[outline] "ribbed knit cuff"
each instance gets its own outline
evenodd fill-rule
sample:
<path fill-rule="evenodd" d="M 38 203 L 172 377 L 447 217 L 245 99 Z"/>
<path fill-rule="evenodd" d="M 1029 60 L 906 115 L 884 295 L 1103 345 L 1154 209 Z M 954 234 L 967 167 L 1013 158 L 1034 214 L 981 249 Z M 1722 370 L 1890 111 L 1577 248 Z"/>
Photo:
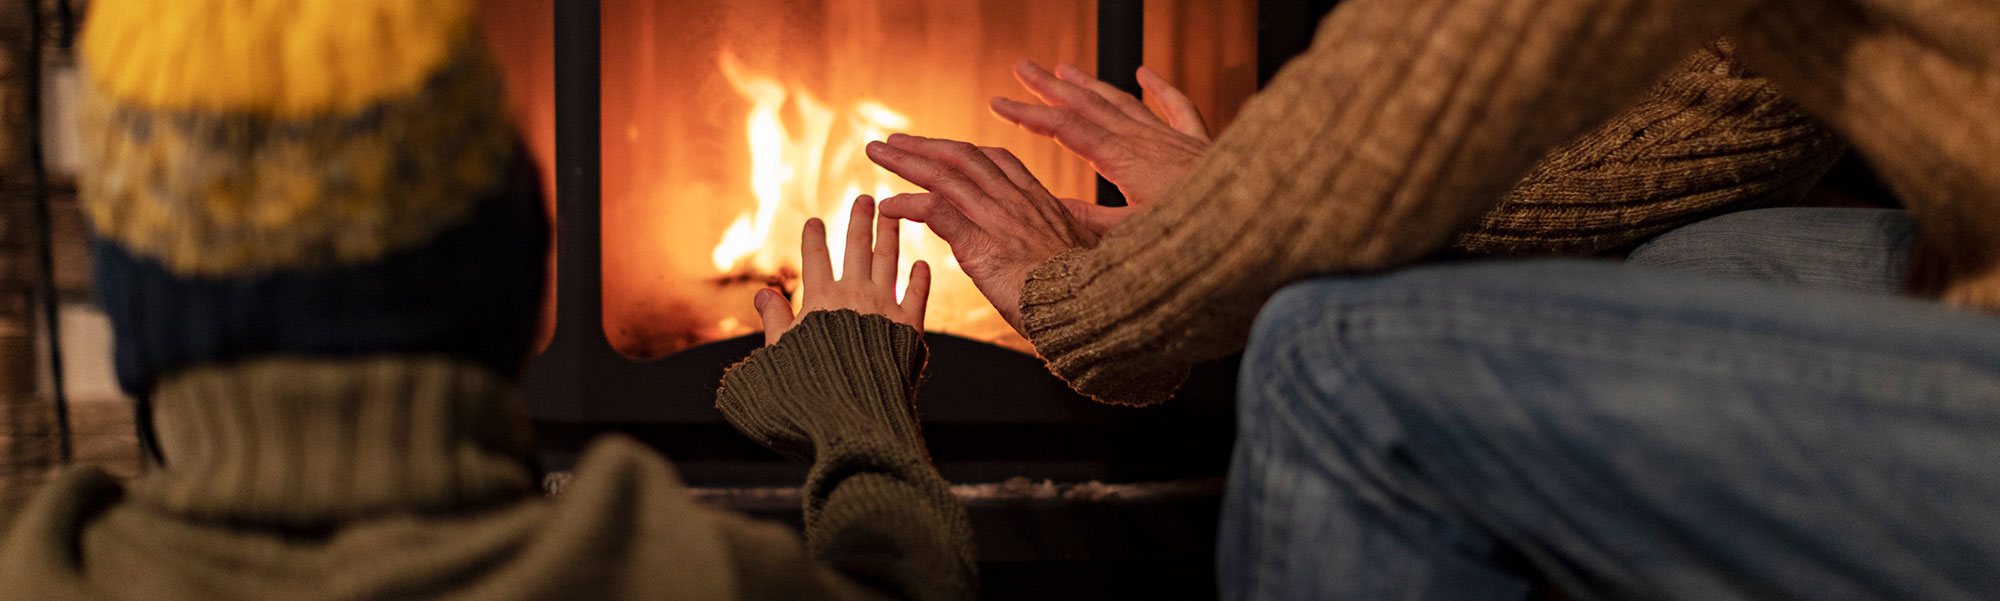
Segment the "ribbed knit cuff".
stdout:
<path fill-rule="evenodd" d="M 923 444 L 915 412 L 914 394 L 928 356 L 919 331 L 877 315 L 838 310 L 810 312 L 775 344 L 757 350 L 726 373 L 717 397 L 717 407 L 741 433 L 778 452 L 799 460 L 813 461 L 821 450 L 870 438 L 922 449 Z"/>
<path fill-rule="evenodd" d="M 1076 297 L 1076 291 L 1086 283 L 1085 267 L 1089 249 L 1075 248 L 1057 255 L 1030 272 L 1022 291 L 1022 321 L 1027 337 L 1053 373 L 1067 382 L 1076 392 L 1107 404 L 1142 406 L 1167 401 L 1185 380 L 1190 366 L 1171 353 L 1155 353 L 1144 356 L 1115 356 L 1098 351 L 1105 331 L 1092 328 L 1095 309 Z"/>

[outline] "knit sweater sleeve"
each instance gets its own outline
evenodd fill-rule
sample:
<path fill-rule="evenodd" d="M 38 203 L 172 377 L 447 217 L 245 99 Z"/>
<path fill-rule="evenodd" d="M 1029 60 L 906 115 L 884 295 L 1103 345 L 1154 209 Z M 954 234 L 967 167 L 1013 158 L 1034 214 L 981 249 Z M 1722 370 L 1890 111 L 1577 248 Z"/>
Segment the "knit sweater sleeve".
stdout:
<path fill-rule="evenodd" d="M 1776 86 L 1736 61 L 1734 43 L 1719 39 L 1687 59 L 1654 86 L 1639 103 L 1544 157 L 1473 229 L 1460 235 L 1452 246 L 1458 251 L 1476 255 L 1558 254 L 1589 255 L 1625 248 L 1671 229 L 1723 213 L 1792 203 L 1802 197 L 1846 151 L 1847 145 L 1825 125 L 1779 94 Z"/>
<path fill-rule="evenodd" d="M 1191 364 L 1240 350 L 1259 305 L 1284 284 L 1315 274 L 1364 271 L 1407 263 L 1446 246 L 1498 200 L 1544 153 L 1625 106 L 1676 62 L 1742 15 L 1749 0 L 1727 0 L 1694 7 L 1675 0 L 1350 0 L 1326 17 L 1309 51 L 1286 66 L 1215 142 L 1200 164 L 1153 208 L 1120 224 L 1094 248 L 1066 251 L 1029 273 L 1022 295 L 1023 329 L 1053 370 L 1081 393 L 1111 403 L 1148 404 L 1169 398 Z"/>
<path fill-rule="evenodd" d="M 975 591 L 976 565 L 970 525 L 963 507 L 929 461 L 915 412 L 914 395 L 928 354 L 918 331 L 880 316 L 844 310 L 811 312 L 775 344 L 758 350 L 727 372 L 718 395 L 718 406 L 731 423 L 749 437 L 789 457 L 812 462 L 804 490 L 806 539 L 809 553 L 851 581 L 895 599 L 970 599 Z"/>

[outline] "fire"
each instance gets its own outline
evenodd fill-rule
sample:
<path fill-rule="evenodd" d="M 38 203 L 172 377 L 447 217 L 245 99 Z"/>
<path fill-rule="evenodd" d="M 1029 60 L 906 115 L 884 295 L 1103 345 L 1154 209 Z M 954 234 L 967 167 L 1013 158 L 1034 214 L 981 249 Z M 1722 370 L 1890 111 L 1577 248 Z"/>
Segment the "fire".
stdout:
<path fill-rule="evenodd" d="M 796 284 L 799 227 L 810 217 L 820 217 L 827 225 L 835 273 L 839 275 L 851 202 L 865 191 L 879 199 L 918 190 L 869 162 L 862 151 L 866 143 L 914 126 L 906 115 L 875 100 L 862 100 L 837 109 L 803 89 L 789 87 L 776 78 L 750 71 L 734 54 L 724 50 L 716 61 L 726 81 L 751 106 L 743 129 L 749 152 L 751 204 L 725 229 L 710 256 L 720 280 L 778 281 L 790 289 Z M 920 259 L 932 264 L 934 277 L 927 319 L 929 328 L 1026 350 L 1027 346 L 997 314 L 959 268 L 947 245 L 919 224 L 904 222 L 900 229 L 901 266 L 897 288 L 900 296 L 911 264 Z M 715 328 L 733 336 L 756 329 L 733 316 L 719 319 Z"/>

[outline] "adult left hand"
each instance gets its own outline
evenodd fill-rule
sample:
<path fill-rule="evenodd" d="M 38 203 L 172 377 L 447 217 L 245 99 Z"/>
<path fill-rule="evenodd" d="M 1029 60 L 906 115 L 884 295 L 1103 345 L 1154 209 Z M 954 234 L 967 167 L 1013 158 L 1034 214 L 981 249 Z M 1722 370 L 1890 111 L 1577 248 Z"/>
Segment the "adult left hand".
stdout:
<path fill-rule="evenodd" d="M 995 97 L 990 106 L 996 115 L 1033 133 L 1051 137 L 1069 151 L 1090 163 L 1097 172 L 1119 187 L 1132 207 L 1143 208 L 1163 198 L 1177 181 L 1197 164 L 1210 144 L 1206 125 L 1194 103 L 1183 93 L 1149 68 L 1140 68 L 1136 78 L 1166 118 L 1154 114 L 1141 99 L 1065 64 L 1052 73 L 1029 61 L 1022 61 L 1015 69 L 1016 78 L 1047 106 Z"/>
<path fill-rule="evenodd" d="M 963 142 L 895 134 L 885 142 L 871 142 L 865 150 L 872 161 L 929 192 L 884 198 L 879 207 L 883 216 L 922 222 L 950 245 L 961 268 L 1010 325 L 1021 332 L 1020 293 L 1029 271 L 1068 248 L 1095 246 L 1098 236 L 1085 220 L 1046 190 L 1010 152 L 999 148 L 984 148 Z"/>

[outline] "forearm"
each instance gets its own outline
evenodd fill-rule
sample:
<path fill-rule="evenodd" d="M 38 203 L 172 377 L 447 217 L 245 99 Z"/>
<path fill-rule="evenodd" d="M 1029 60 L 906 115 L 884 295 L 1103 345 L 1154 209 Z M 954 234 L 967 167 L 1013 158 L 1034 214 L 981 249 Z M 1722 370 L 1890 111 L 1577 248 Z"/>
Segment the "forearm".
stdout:
<path fill-rule="evenodd" d="M 966 514 L 928 460 L 914 411 L 914 392 L 927 355 L 918 332 L 878 316 L 834 311 L 811 313 L 776 344 L 760 350 L 726 374 L 717 405 L 740 431 L 774 450 L 812 463 L 804 491 L 807 547 L 812 556 L 854 582 L 898 599 L 970 599 L 976 580 L 976 561 Z"/>
<path fill-rule="evenodd" d="M 1651 89 L 1640 102 L 1548 155 L 1469 231 L 1459 235 L 1453 245 L 1456 251 L 1479 255 L 1534 254 L 1590 255 L 1624 248 L 1668 230 L 1723 213 L 1790 203 L 1801 197 L 1842 155 L 1848 146 L 1826 126 L 1780 95 L 1777 87 L 1739 64 L 1732 44 L 1721 39 L 1686 60 Z"/>
<path fill-rule="evenodd" d="M 1024 328 L 1053 369 L 1080 391 L 1102 401 L 1143 404 L 1167 399 L 1189 364 L 1238 350 L 1260 304 L 1285 283 L 1316 273 L 1378 269 L 1408 262 L 1441 248 L 1487 209 L 1544 153 L 1623 105 L 1735 14 L 1734 2 L 1709 3 L 1697 10 L 1667 0 L 1353 0 L 1329 16 L 1308 53 L 1285 67 L 1166 200 L 1122 224 L 1093 249 L 1064 254 L 1030 274 L 1022 299 Z"/>

